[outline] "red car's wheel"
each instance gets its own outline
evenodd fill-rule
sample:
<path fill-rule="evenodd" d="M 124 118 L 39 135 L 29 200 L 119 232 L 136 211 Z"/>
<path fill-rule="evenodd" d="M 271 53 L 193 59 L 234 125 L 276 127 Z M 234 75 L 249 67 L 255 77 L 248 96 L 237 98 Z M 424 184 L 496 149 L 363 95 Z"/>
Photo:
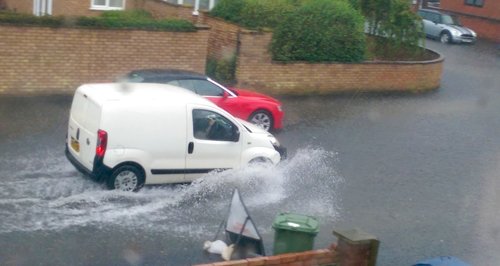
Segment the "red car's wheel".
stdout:
<path fill-rule="evenodd" d="M 269 112 L 265 110 L 257 110 L 249 117 L 248 121 L 262 128 L 267 131 L 270 131 L 273 127 L 273 123 L 274 123 L 272 115 Z"/>

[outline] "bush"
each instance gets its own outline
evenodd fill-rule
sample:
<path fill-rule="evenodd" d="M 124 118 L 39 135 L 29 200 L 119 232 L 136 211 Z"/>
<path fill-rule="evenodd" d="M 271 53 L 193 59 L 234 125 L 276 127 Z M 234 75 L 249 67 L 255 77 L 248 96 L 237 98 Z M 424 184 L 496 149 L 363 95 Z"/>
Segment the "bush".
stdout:
<path fill-rule="evenodd" d="M 180 31 L 186 32 L 191 31 L 196 31 L 195 27 L 190 21 L 174 19 L 154 20 L 150 13 L 142 10 L 134 10 L 130 11 L 113 11 L 103 12 L 100 17 L 78 17 L 76 24 L 80 26 L 91 27 L 116 28 L 150 29 L 151 30 Z"/>
<path fill-rule="evenodd" d="M 21 25 L 36 25 L 40 26 L 59 27 L 64 24 L 64 17 L 60 16 L 42 16 L 38 17 L 33 15 L 27 14 L 23 14 L 3 11 L 0 14 L 0 22 L 5 23 Z"/>
<path fill-rule="evenodd" d="M 219 82 L 223 84 L 230 85 L 235 84 L 236 80 L 236 56 L 232 56 L 227 59 L 222 59 L 218 60 L 214 58 L 208 58 L 206 65 L 206 74 L 210 77 Z"/>
<path fill-rule="evenodd" d="M 233 22 L 248 28 L 272 28 L 279 24 L 286 15 L 294 9 L 299 0 L 220 0 L 211 12 L 211 15 Z"/>
<path fill-rule="evenodd" d="M 79 17 L 75 19 L 62 17 L 62 16 L 38 16 L 23 14 L 8 12 L 0 12 L 0 23 L 7 23 L 21 25 L 32 25 L 56 27 L 65 26 L 69 27 L 73 26 L 107 28 L 119 28 L 142 29 L 154 30 L 177 31 L 181 31 L 185 32 L 196 31 L 196 27 L 189 21 L 175 19 L 169 20 L 154 20 L 148 12 L 139 10 L 134 10 L 130 11 L 113 11 L 103 12 L 101 16 L 97 17 Z"/>
<path fill-rule="evenodd" d="M 275 28 L 271 45 L 271 51 L 274 60 L 282 61 L 337 62 L 358 62 L 363 60 L 364 56 L 366 43 L 364 31 L 364 20 L 362 16 L 359 12 L 352 8 L 348 2 L 341 1 L 321 0 L 306 1 L 294 11 L 287 14 L 281 23 Z"/>
<path fill-rule="evenodd" d="M 418 43 L 424 36 L 421 19 L 418 15 L 411 11 L 408 2 L 404 0 L 392 0 L 392 4 L 386 19 L 381 21 L 380 30 L 384 35 L 391 40 L 396 47 L 413 46 L 418 47 Z"/>
<path fill-rule="evenodd" d="M 287 15 L 295 9 L 295 7 L 290 0 L 247 0 L 245 5 L 240 16 L 240 23 L 245 26 L 249 28 L 273 28 L 280 24 Z"/>
<path fill-rule="evenodd" d="M 210 12 L 210 14 L 216 17 L 218 17 L 228 21 L 236 23 L 240 23 L 242 9 L 245 7 L 246 0 L 219 0 L 217 4 Z"/>
<path fill-rule="evenodd" d="M 420 40 L 424 37 L 421 24 L 421 20 L 416 14 L 411 11 L 409 2 L 405 0 L 350 0 L 365 15 L 368 25 L 368 31 L 371 35 L 384 37 L 373 38 L 374 41 L 373 46 L 374 57 L 391 58 L 397 58 L 397 55 L 406 55 L 413 57 L 423 54 L 423 49 L 418 46 Z"/>

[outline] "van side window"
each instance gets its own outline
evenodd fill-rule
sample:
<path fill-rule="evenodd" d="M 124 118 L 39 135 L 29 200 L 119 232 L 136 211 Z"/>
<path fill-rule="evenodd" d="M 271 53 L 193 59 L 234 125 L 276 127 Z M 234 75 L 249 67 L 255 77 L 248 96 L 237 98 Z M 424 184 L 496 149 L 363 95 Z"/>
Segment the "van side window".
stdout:
<path fill-rule="evenodd" d="M 193 119 L 193 134 L 196 139 L 208 140 L 221 141 L 233 141 L 235 142 L 239 140 L 239 135 L 237 126 L 230 121 L 226 118 L 219 114 L 211 111 L 199 109 L 194 109 L 192 113 Z"/>

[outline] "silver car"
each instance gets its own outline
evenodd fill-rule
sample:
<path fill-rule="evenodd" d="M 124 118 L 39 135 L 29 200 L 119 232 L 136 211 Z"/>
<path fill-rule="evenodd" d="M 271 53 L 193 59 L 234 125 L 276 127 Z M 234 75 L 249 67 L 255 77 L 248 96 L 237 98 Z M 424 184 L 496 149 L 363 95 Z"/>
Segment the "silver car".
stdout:
<path fill-rule="evenodd" d="M 425 9 L 418 10 L 418 14 L 422 17 L 425 35 L 432 38 L 438 38 L 443 43 L 475 43 L 477 35 L 474 31 L 468 28 L 461 25 L 456 17 L 435 10 Z"/>

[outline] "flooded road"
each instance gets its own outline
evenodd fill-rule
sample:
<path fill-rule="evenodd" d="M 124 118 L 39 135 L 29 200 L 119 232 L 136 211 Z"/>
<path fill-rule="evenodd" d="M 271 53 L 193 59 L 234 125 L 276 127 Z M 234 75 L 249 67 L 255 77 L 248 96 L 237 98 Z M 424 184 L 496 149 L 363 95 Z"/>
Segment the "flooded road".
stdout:
<path fill-rule="evenodd" d="M 446 55 L 442 85 L 438 91 L 421 94 L 376 95 L 354 94 L 323 97 L 282 98 L 286 112 L 285 127 L 277 136 L 289 150 L 290 158 L 276 168 L 256 167 L 208 175 L 190 185 L 146 187 L 137 193 L 124 193 L 107 190 L 79 174 L 64 156 L 64 139 L 71 96 L 0 97 L 0 265 L 187 265 L 217 260 L 201 251 L 202 243 L 213 238 L 222 219 L 226 217 L 233 188 L 238 188 L 264 240 L 266 251 L 271 254 L 274 231 L 270 226 L 278 212 L 289 211 L 317 216 L 320 221 L 320 232 L 316 239 L 316 248 L 323 248 L 335 241 L 331 231 L 335 228 L 360 228 L 379 237 L 381 242 L 378 265 L 410 265 L 420 259 L 445 255 L 456 256 L 473 265 L 496 265 L 500 258 L 497 250 L 500 245 L 500 121 L 500 61 L 493 44 L 480 42 L 473 46 L 445 45 L 428 40 L 427 46 Z"/>

